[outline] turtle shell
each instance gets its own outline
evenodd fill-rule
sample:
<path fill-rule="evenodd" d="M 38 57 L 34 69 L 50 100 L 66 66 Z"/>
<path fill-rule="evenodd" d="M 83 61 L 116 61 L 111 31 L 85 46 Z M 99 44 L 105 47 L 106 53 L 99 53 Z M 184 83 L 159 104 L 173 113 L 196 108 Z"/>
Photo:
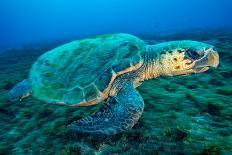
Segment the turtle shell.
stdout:
<path fill-rule="evenodd" d="M 50 103 L 63 103 L 71 105 L 89 105 L 96 104 L 102 100 L 107 98 L 109 93 L 110 88 L 115 78 L 120 75 L 138 69 L 142 64 L 142 50 L 143 52 L 145 43 L 140 39 L 134 36 L 127 34 L 110 34 L 87 39 L 79 40 L 65 44 L 47 52 L 38 58 L 31 68 L 29 77 L 32 84 L 32 92 L 34 97 L 43 101 Z"/>

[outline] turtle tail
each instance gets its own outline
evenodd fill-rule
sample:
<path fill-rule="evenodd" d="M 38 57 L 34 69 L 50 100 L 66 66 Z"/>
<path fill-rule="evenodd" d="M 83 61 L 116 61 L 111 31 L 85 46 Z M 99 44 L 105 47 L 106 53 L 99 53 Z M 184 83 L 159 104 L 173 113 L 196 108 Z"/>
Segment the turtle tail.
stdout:
<path fill-rule="evenodd" d="M 20 101 L 24 98 L 30 96 L 32 92 L 31 85 L 31 83 L 29 79 L 26 79 L 18 83 L 10 90 L 9 94 L 9 98 L 11 102 L 14 102 L 20 100 Z"/>

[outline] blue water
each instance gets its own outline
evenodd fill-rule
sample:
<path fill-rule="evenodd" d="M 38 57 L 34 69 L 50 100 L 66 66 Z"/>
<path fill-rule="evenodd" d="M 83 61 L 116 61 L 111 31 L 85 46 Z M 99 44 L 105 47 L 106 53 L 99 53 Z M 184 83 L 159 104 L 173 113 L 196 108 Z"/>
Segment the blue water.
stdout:
<path fill-rule="evenodd" d="M 162 32 L 171 32 L 196 29 L 202 28 L 206 29 L 210 28 L 227 27 L 232 25 L 232 13 L 231 8 L 232 4 L 232 0 L 143 0 L 74 0 L 0 0 L 0 49 L 6 48 L 19 47 L 29 44 L 46 42 L 50 41 L 69 40 L 100 34 L 118 32 L 137 34 L 147 34 L 156 35 Z"/>

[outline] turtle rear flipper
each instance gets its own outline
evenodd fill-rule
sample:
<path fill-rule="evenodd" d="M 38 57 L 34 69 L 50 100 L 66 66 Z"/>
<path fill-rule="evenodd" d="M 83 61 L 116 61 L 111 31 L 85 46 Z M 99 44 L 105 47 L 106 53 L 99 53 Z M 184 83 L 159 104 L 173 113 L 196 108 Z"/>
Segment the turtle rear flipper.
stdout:
<path fill-rule="evenodd" d="M 119 133 L 127 130 L 133 127 L 137 122 L 143 111 L 144 107 L 144 102 L 142 98 L 135 88 L 134 88 L 132 83 L 128 83 L 114 96 L 109 98 L 109 102 L 104 105 L 100 110 L 100 111 L 86 118 L 84 118 L 75 122 L 73 122 L 70 126 L 69 124 L 69 129 L 79 132 L 98 134 L 110 135 Z"/>
<path fill-rule="evenodd" d="M 12 102 L 20 100 L 20 101 L 24 98 L 30 96 L 32 92 L 30 81 L 29 79 L 26 79 L 18 83 L 11 89 L 9 93 L 9 98 L 11 102 L 12 100 Z"/>

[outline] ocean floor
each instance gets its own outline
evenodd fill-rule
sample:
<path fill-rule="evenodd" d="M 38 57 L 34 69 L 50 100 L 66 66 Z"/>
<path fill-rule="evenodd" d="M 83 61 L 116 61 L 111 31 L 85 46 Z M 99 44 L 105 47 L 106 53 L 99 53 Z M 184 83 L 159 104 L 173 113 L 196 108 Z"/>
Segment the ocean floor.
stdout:
<path fill-rule="evenodd" d="M 150 43 L 181 39 L 188 39 L 201 41 L 215 45 L 219 49 L 220 61 L 219 67 L 201 74 L 173 77 L 160 78 L 144 82 L 138 89 L 145 101 L 145 109 L 138 123 L 130 131 L 110 137 L 106 136 L 103 137 L 85 134 L 73 133 L 67 130 L 67 125 L 76 120 L 89 115 L 99 109 L 100 105 L 89 107 L 70 107 L 48 104 L 44 103 L 32 98 L 28 98 L 20 102 L 12 103 L 8 101 L 7 94 L 12 87 L 18 82 L 26 78 L 30 67 L 37 57 L 51 48 L 47 47 L 12 49 L 0 53 L 0 140 L 0 154 L 55 154 L 59 155 L 72 154 L 228 154 L 232 154 L 232 31 L 228 30 L 213 30 L 209 31 L 196 31 L 184 33 L 173 34 L 169 34 L 159 37 L 155 37 L 147 41 Z"/>

